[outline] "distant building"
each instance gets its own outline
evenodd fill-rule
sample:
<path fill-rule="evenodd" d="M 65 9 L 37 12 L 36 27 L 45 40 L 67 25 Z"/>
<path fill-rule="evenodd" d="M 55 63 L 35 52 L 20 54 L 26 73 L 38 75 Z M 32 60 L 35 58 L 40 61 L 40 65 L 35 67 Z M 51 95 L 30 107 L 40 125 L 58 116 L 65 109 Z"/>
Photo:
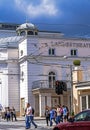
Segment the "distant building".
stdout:
<path fill-rule="evenodd" d="M 72 74 L 71 71 L 75 70 L 76 67 L 73 66 L 73 60 L 78 59 L 81 61 L 81 65 L 83 70 L 85 70 L 85 67 L 89 69 L 90 63 L 90 39 L 72 38 L 66 38 L 63 36 L 65 35 L 60 32 L 43 31 L 39 31 L 37 27 L 34 24 L 30 23 L 25 23 L 21 25 L 13 24 L 7 24 L 1 23 L 0 26 L 0 102 L 3 106 L 4 107 L 10 106 L 10 107 L 14 106 L 17 112 L 23 115 L 25 110 L 26 104 L 28 101 L 35 109 L 35 115 L 38 116 L 44 116 L 45 107 L 46 105 L 55 107 L 55 105 L 60 104 L 64 104 L 68 106 L 70 110 L 71 108 L 71 101 L 73 97 L 71 95 L 71 79 Z M 62 93 L 64 94 L 62 95 L 57 95 L 55 92 L 55 81 L 57 80 L 62 80 L 66 82 L 67 84 L 67 91 Z M 80 98 L 80 104 L 77 104 L 81 106 L 81 102 L 83 102 L 83 98 Z M 80 107 L 80 110 L 82 110 L 82 107 Z M 71 65 L 72 67 L 73 70 L 71 70 Z"/>

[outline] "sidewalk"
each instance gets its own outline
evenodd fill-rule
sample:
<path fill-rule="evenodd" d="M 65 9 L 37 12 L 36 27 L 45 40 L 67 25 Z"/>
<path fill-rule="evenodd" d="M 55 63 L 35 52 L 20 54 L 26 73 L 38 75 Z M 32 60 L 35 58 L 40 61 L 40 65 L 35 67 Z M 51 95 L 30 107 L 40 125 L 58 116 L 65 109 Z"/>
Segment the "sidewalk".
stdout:
<path fill-rule="evenodd" d="M 22 121 L 26 120 L 25 119 L 25 116 L 20 116 L 22 117 L 17 117 L 17 120 Z M 34 117 L 34 120 L 45 120 L 45 117 Z"/>

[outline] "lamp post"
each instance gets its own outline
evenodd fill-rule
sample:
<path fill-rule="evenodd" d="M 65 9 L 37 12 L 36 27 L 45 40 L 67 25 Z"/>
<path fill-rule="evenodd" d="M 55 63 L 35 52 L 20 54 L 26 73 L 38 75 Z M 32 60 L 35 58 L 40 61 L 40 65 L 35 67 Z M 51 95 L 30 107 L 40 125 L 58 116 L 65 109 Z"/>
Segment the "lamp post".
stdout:
<path fill-rule="evenodd" d="M 70 107 L 71 111 L 71 115 L 73 111 L 73 75 L 72 71 L 74 71 L 72 69 L 73 65 L 70 65 L 70 72 L 71 82 L 70 80 L 71 86 L 71 109 Z"/>
<path fill-rule="evenodd" d="M 70 69 L 70 84 L 71 88 L 70 97 L 71 97 L 70 99 L 70 103 L 71 107 L 70 105 L 70 111 L 72 115 L 73 109 L 73 71 L 72 67 L 73 69 L 73 64 L 70 64 L 68 65 Z M 62 58 L 66 59 L 69 57 L 65 56 Z"/>

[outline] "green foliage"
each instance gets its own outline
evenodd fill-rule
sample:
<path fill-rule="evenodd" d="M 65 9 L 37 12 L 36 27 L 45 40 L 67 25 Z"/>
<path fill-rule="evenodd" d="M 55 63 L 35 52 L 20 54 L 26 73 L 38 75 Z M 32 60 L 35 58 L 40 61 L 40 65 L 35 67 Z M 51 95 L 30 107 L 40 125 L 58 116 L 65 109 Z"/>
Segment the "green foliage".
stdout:
<path fill-rule="evenodd" d="M 81 62 L 80 60 L 74 60 L 73 63 L 75 66 L 80 66 Z"/>

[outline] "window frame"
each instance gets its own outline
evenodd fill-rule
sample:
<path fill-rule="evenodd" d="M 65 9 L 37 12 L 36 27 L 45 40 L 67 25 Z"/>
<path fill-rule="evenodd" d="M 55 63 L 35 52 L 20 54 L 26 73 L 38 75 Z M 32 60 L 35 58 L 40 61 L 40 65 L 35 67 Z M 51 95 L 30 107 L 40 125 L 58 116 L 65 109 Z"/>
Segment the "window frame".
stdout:
<path fill-rule="evenodd" d="M 51 71 L 50 71 L 48 75 L 49 87 L 50 88 L 54 88 L 55 84 L 56 76 L 55 72 Z"/>
<path fill-rule="evenodd" d="M 89 104 L 89 97 L 90 95 L 82 95 L 80 96 L 80 100 L 81 106 L 80 104 L 81 108 L 81 111 L 85 109 L 90 109 L 89 106 L 88 102 Z M 84 98 L 85 97 L 86 102 L 85 100 L 86 108 L 83 109 L 82 106 L 83 108 L 82 104 L 83 104 L 82 98 Z"/>
<path fill-rule="evenodd" d="M 48 53 L 50 56 L 54 56 L 55 54 L 55 48 L 49 48 Z"/>
<path fill-rule="evenodd" d="M 76 49 L 71 49 L 70 51 L 70 55 L 73 56 L 77 56 L 78 50 Z"/>

